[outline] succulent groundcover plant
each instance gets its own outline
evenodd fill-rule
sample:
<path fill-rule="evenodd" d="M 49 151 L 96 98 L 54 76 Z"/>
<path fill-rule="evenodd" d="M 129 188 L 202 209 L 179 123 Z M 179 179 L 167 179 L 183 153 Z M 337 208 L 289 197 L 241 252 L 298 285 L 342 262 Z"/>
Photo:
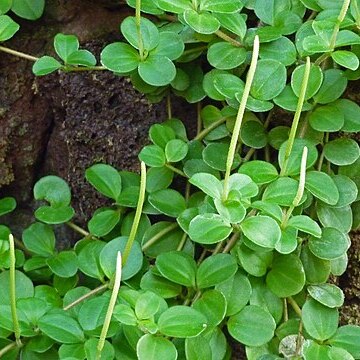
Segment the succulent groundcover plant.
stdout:
<path fill-rule="evenodd" d="M 134 87 L 154 102 L 166 99 L 169 118 L 150 127 L 150 142 L 139 153 L 141 174 L 120 170 L 106 164 L 95 164 L 85 171 L 86 180 L 109 201 L 108 206 L 97 209 L 84 229 L 71 221 L 74 216 L 69 185 L 62 179 L 51 174 L 36 181 L 33 192 L 38 205 L 34 213 L 34 222 L 23 231 L 21 239 L 14 239 L 10 227 L 0 224 L 0 359 L 63 359 L 218 360 L 231 358 L 231 343 L 238 342 L 245 346 L 247 358 L 251 360 L 290 359 L 321 360 L 360 359 L 360 327 L 353 325 L 339 326 L 339 308 L 344 302 L 344 293 L 332 280 L 346 271 L 351 229 L 359 228 L 360 149 L 353 136 L 360 130 L 360 107 L 343 95 L 349 82 L 359 79 L 360 29 L 360 1 L 354 0 L 128 0 L 128 5 L 135 8 L 135 16 L 127 17 L 119 26 L 124 40 L 104 46 L 98 66 L 95 54 L 79 48 L 79 42 L 75 35 L 57 34 L 54 40 L 54 54 L 38 58 L 4 46 L 0 50 L 33 61 L 33 74 L 43 76 L 55 71 L 112 71 L 116 75 L 129 76 Z M 45 0 L 0 0 L 0 42 L 10 39 L 19 29 L 11 14 L 33 21 L 42 15 Z M 171 104 L 174 94 L 198 105 L 197 134 L 191 139 L 182 121 L 172 117 Z M 72 249 L 57 250 L 55 229 L 66 225 L 82 236 Z M 6 196 L 0 200 L 0 216 L 16 209 L 16 200 Z"/>

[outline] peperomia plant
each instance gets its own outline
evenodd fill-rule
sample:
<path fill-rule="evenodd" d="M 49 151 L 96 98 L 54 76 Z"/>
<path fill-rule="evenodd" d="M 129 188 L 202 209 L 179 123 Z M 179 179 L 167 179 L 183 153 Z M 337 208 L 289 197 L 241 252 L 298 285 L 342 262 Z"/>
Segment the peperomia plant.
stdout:
<path fill-rule="evenodd" d="M 230 337 L 244 345 L 249 360 L 282 359 L 360 359 L 360 327 L 352 325 L 339 326 L 339 309 L 344 301 L 343 291 L 331 281 L 346 272 L 350 230 L 359 228 L 360 149 L 352 134 L 360 130 L 360 108 L 356 103 L 342 96 L 349 81 L 359 78 L 359 1 L 287 0 L 223 1 L 215 0 L 179 0 L 127 1 L 136 9 L 136 16 L 125 19 L 120 29 L 126 41 L 106 45 L 101 54 L 101 66 L 96 66 L 96 58 L 86 50 L 80 50 L 76 36 L 59 34 L 55 37 L 54 48 L 62 63 L 49 55 L 36 60 L 33 69 L 36 75 L 45 75 L 53 71 L 106 70 L 129 76 L 134 86 L 155 102 L 168 95 L 169 119 L 149 129 L 150 143 L 140 151 L 141 175 L 116 169 L 107 164 L 95 164 L 85 171 L 86 180 L 109 201 L 107 206 L 96 210 L 85 229 L 71 222 L 74 215 L 69 184 L 56 176 L 43 177 L 34 186 L 34 198 L 41 201 L 34 214 L 36 221 L 23 231 L 22 240 L 13 238 L 8 227 L 0 225 L 0 291 L 0 357 L 6 359 L 153 359 L 231 359 Z M 197 133 L 190 141 L 184 123 L 171 116 L 170 91 L 190 102 L 198 102 L 207 96 L 212 101 L 199 107 Z M 56 247 L 55 228 L 64 223 L 83 237 L 73 248 L 59 251 Z M 5 198 L 0 201 L 0 215 L 14 211 L 15 199 Z M 141 11 L 159 19 L 156 23 L 141 15 Z M 279 123 L 279 110 L 286 111 L 285 121 Z"/>

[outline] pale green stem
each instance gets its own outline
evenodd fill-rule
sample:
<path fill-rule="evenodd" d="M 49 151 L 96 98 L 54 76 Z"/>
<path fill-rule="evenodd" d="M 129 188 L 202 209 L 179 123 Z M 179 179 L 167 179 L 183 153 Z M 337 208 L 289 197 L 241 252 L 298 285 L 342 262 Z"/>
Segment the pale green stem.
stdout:
<path fill-rule="evenodd" d="M 335 48 L 336 40 L 340 27 L 340 26 L 344 19 L 346 15 L 348 9 L 350 5 L 351 0 L 344 0 L 343 5 L 341 9 L 340 13 L 337 19 L 335 26 L 330 42 L 330 49 L 332 50 Z"/>
<path fill-rule="evenodd" d="M 70 227 L 72 229 L 85 237 L 89 237 L 91 234 L 84 229 L 80 227 L 72 222 L 71 223 L 70 221 L 65 224 Z"/>
<path fill-rule="evenodd" d="M 170 91 L 167 96 L 166 106 L 167 108 L 168 119 L 171 119 L 172 117 L 172 109 L 171 100 L 171 96 Z"/>
<path fill-rule="evenodd" d="M 17 314 L 16 301 L 16 294 L 15 265 L 16 260 L 15 256 L 15 252 L 14 239 L 12 233 L 9 236 L 9 241 L 10 263 L 10 299 L 11 311 L 13 323 L 15 338 L 17 346 L 23 346 L 20 338 L 20 330 L 18 318 Z"/>
<path fill-rule="evenodd" d="M 308 148 L 305 146 L 303 150 L 301 162 L 301 167 L 300 171 L 299 184 L 296 196 L 295 197 L 292 204 L 286 213 L 281 225 L 282 228 L 285 228 L 290 217 L 293 211 L 300 203 L 304 193 L 305 188 L 306 172 L 307 158 L 308 152 Z"/>
<path fill-rule="evenodd" d="M 150 239 L 142 246 L 142 251 L 144 252 L 158 241 L 165 235 L 178 227 L 178 224 L 176 223 L 172 223 L 172 224 L 165 228 Z"/>
<path fill-rule="evenodd" d="M 187 239 L 187 235 L 184 231 L 184 233 L 179 244 L 177 248 L 177 251 L 182 251 Z"/>
<path fill-rule="evenodd" d="M 302 317 L 302 313 L 300 307 L 298 305 L 292 297 L 288 297 L 287 300 L 288 302 L 292 307 L 296 313 L 300 318 Z"/>
<path fill-rule="evenodd" d="M 34 62 L 38 60 L 40 58 L 36 57 L 35 57 L 25 53 L 10 49 L 6 47 L 0 46 L 0 51 L 4 52 L 8 54 L 16 56 L 27 60 L 34 61 Z"/>
<path fill-rule="evenodd" d="M 145 198 L 146 182 L 146 167 L 144 162 L 141 162 L 141 177 L 140 184 L 139 197 L 136 210 L 134 219 L 129 236 L 129 237 L 126 244 L 123 255 L 123 264 L 125 265 L 130 254 L 131 249 L 135 240 L 135 238 L 139 224 Z"/>
<path fill-rule="evenodd" d="M 13 342 L 7 345 L 3 348 L 0 351 L 0 357 L 1 359 L 4 355 L 17 347 L 18 347 L 17 343 L 15 342 Z"/>
<path fill-rule="evenodd" d="M 119 251 L 117 254 L 116 268 L 114 284 L 109 304 L 107 311 L 102 329 L 97 347 L 97 360 L 101 360 L 101 354 L 103 349 L 110 324 L 112 316 L 117 299 L 120 287 L 122 270 L 122 265 L 121 254 Z"/>
<path fill-rule="evenodd" d="M 223 201 L 227 199 L 228 193 L 229 180 L 230 174 L 234 159 L 235 153 L 240 131 L 241 126 L 243 118 L 245 111 L 246 105 L 250 92 L 251 87 L 254 77 L 256 69 L 259 52 L 259 37 L 255 36 L 253 48 L 253 52 L 250 67 L 248 72 L 245 86 L 242 98 L 240 104 L 233 131 L 229 148 L 226 165 L 226 169 L 224 181 L 224 188 L 222 197 Z"/>
<path fill-rule="evenodd" d="M 211 124 L 211 125 L 206 128 L 205 128 L 193 139 L 196 140 L 200 141 L 202 140 L 213 130 L 224 123 L 225 123 L 227 118 L 225 117 L 224 117 Z"/>
<path fill-rule="evenodd" d="M 311 65 L 309 56 L 306 60 L 305 70 L 303 78 L 300 92 L 296 110 L 292 124 L 291 130 L 290 131 L 289 138 L 285 152 L 284 161 L 280 174 L 282 176 L 284 176 L 286 172 L 289 160 L 290 155 L 292 150 L 296 134 L 300 118 L 305 98 L 310 72 Z"/>
<path fill-rule="evenodd" d="M 136 26 L 138 38 L 138 42 L 139 52 L 141 60 L 145 59 L 144 58 L 144 49 L 143 40 L 141 32 L 141 0 L 136 0 L 136 14 L 135 12 L 136 20 Z"/>
<path fill-rule="evenodd" d="M 183 177 L 188 178 L 188 176 L 181 170 L 177 168 L 172 165 L 167 163 L 166 165 L 165 163 L 165 166 L 174 172 Z"/>
<path fill-rule="evenodd" d="M 237 47 L 241 47 L 243 46 L 240 42 L 229 36 L 220 30 L 217 30 L 215 33 L 217 36 L 226 41 Z"/>

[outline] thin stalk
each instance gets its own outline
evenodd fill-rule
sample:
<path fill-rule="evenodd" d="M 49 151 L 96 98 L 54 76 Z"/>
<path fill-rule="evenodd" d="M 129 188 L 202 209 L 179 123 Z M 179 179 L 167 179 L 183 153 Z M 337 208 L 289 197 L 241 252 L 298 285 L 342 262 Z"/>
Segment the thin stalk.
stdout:
<path fill-rule="evenodd" d="M 240 237 L 240 233 L 236 232 L 238 233 L 234 233 L 225 247 L 222 252 L 223 253 L 229 253 L 235 245 L 239 238 Z"/>
<path fill-rule="evenodd" d="M 85 294 L 86 295 L 81 296 L 77 299 L 62 309 L 66 311 L 69 310 L 75 306 L 81 303 L 87 299 L 108 289 L 109 288 L 109 284 L 108 282 L 102 285 L 101 285 Z"/>
<path fill-rule="evenodd" d="M 211 124 L 209 127 L 205 128 L 200 132 L 197 135 L 194 139 L 195 140 L 201 141 L 202 140 L 213 130 L 224 123 L 225 123 L 227 118 L 225 117 L 224 117 Z"/>
<path fill-rule="evenodd" d="M 174 172 L 178 174 L 183 177 L 188 178 L 188 177 L 184 172 L 170 164 L 165 164 L 165 166 Z"/>
<path fill-rule="evenodd" d="M 300 307 L 298 305 L 292 297 L 288 297 L 287 300 L 288 302 L 292 307 L 296 313 L 300 318 L 302 317 L 302 313 Z"/>
<path fill-rule="evenodd" d="M 15 342 L 13 342 L 7 345 L 3 348 L 0 351 L 0 358 L 4 356 L 4 355 L 12 350 L 17 347 L 18 347 L 17 343 Z"/>
<path fill-rule="evenodd" d="M 245 157 L 242 160 L 242 162 L 246 162 L 249 161 L 254 154 L 256 150 L 255 148 L 251 148 L 247 153 Z"/>
<path fill-rule="evenodd" d="M 296 196 L 295 197 L 291 206 L 290 206 L 283 219 L 281 225 L 282 228 L 285 228 L 290 217 L 293 211 L 300 203 L 304 193 L 306 176 L 306 166 L 307 162 L 308 148 L 305 146 L 303 150 L 300 173 L 299 184 Z"/>
<path fill-rule="evenodd" d="M 222 197 L 223 201 L 227 199 L 229 188 L 229 180 L 230 174 L 234 159 L 235 153 L 240 131 L 241 126 L 243 118 L 245 111 L 246 105 L 250 92 L 251 87 L 254 77 L 256 69 L 259 52 L 259 37 L 255 36 L 253 48 L 252 60 L 250 65 L 244 90 L 234 127 L 233 133 L 231 139 L 226 165 L 226 169 L 224 181 L 224 188 Z"/>
<path fill-rule="evenodd" d="M 117 255 L 116 268 L 114 284 L 109 304 L 107 311 L 102 329 L 97 347 L 97 357 L 96 355 L 97 360 L 101 360 L 101 354 L 103 349 L 110 324 L 115 305 L 116 305 L 117 297 L 119 292 L 121 280 L 122 268 L 122 264 L 121 253 L 118 251 Z"/>
<path fill-rule="evenodd" d="M 217 36 L 226 41 L 237 47 L 243 47 L 243 45 L 238 41 L 226 34 L 220 30 L 217 30 L 215 33 Z"/>
<path fill-rule="evenodd" d="M 141 0 L 136 0 L 136 10 L 135 14 L 136 20 L 136 27 L 138 38 L 139 54 L 142 61 L 144 58 L 144 48 L 142 36 L 141 31 Z"/>
<path fill-rule="evenodd" d="M 38 60 L 40 58 L 36 57 L 35 57 L 25 53 L 10 49 L 6 47 L 0 46 L 0 51 L 4 52 L 8 54 L 16 56 L 27 60 L 34 61 L 34 62 Z"/>
<path fill-rule="evenodd" d="M 283 304 L 284 308 L 283 315 L 284 322 L 287 322 L 289 318 L 288 315 L 288 306 L 286 298 L 283 299 Z"/>
<path fill-rule="evenodd" d="M 182 250 L 185 245 L 187 239 L 187 235 L 184 231 L 184 233 L 179 244 L 177 248 L 177 251 L 182 251 Z"/>
<path fill-rule="evenodd" d="M 280 174 L 282 176 L 284 176 L 286 172 L 289 160 L 290 155 L 292 150 L 296 134 L 300 118 L 304 102 L 310 73 L 310 69 L 311 65 L 309 56 L 306 59 L 306 64 L 300 92 L 296 110 L 292 124 L 287 145 L 285 152 L 284 162 Z"/>
<path fill-rule="evenodd" d="M 144 162 L 141 162 L 141 177 L 140 184 L 139 197 L 136 210 L 134 219 L 129 236 L 123 254 L 123 264 L 125 265 L 130 254 L 131 249 L 133 245 L 139 224 L 142 212 L 144 202 L 145 198 L 146 182 L 146 167 Z"/>
<path fill-rule="evenodd" d="M 73 67 L 69 67 L 61 68 L 66 72 L 77 72 L 94 71 L 100 71 L 107 70 L 107 68 L 103 66 L 90 66 L 86 67 L 82 66 L 83 67 L 79 67 L 71 66 Z"/>
<path fill-rule="evenodd" d="M 170 91 L 167 96 L 166 107 L 167 107 L 167 111 L 168 119 L 171 119 L 172 117 L 172 109 L 171 100 L 171 96 Z"/>
<path fill-rule="evenodd" d="M 218 243 L 214 249 L 212 253 L 212 255 L 215 255 L 221 252 L 223 245 L 223 241 L 222 241 Z"/>
<path fill-rule="evenodd" d="M 153 245 L 158 241 L 165 235 L 178 227 L 178 224 L 176 223 L 172 223 L 172 224 L 165 228 L 147 241 L 142 247 L 142 251 L 145 251 Z"/>
<path fill-rule="evenodd" d="M 336 21 L 335 28 L 334 28 L 330 42 L 330 47 L 331 51 L 335 48 L 337 36 L 340 29 L 340 26 L 344 19 L 346 15 L 348 9 L 350 5 L 351 0 L 344 0 L 343 5 L 341 9 L 340 13 Z"/>
<path fill-rule="evenodd" d="M 92 235 L 84 229 L 77 225 L 72 222 L 68 221 L 70 222 L 66 222 L 66 225 L 72 229 L 85 237 L 88 237 Z"/>
<path fill-rule="evenodd" d="M 16 343 L 18 347 L 22 347 L 22 343 L 20 337 L 20 330 L 18 318 L 17 314 L 16 301 L 16 294 L 15 265 L 15 260 L 16 262 L 15 253 L 14 239 L 12 233 L 9 236 L 9 241 L 10 263 L 10 301 L 12 318 Z"/>

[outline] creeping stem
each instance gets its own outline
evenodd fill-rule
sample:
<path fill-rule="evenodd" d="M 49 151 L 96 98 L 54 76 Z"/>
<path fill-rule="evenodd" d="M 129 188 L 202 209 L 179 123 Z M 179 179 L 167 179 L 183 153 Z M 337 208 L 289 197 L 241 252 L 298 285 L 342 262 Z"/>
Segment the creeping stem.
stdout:
<path fill-rule="evenodd" d="M 144 57 L 144 48 L 142 36 L 141 31 L 141 0 L 136 0 L 136 14 L 135 12 L 136 20 L 136 27 L 138 38 L 138 44 L 140 57 L 143 61 Z"/>
<path fill-rule="evenodd" d="M 245 111 L 247 101 L 250 93 L 250 89 L 253 81 L 256 69 L 259 52 L 259 37 L 255 35 L 252 57 L 250 67 L 248 72 L 245 86 L 242 98 L 240 104 L 231 140 L 227 158 L 226 167 L 226 171 L 224 181 L 224 188 L 222 198 L 224 202 L 227 198 L 228 194 L 229 179 L 231 170 L 233 163 L 239 136 L 241 126 L 243 118 Z"/>
<path fill-rule="evenodd" d="M 304 102 L 309 78 L 311 65 L 310 58 L 307 56 L 306 61 L 305 70 L 303 78 L 296 110 L 292 124 L 285 152 L 284 160 L 280 175 L 283 176 L 286 174 L 288 164 L 290 155 L 292 150 L 296 134 L 300 118 Z"/>

